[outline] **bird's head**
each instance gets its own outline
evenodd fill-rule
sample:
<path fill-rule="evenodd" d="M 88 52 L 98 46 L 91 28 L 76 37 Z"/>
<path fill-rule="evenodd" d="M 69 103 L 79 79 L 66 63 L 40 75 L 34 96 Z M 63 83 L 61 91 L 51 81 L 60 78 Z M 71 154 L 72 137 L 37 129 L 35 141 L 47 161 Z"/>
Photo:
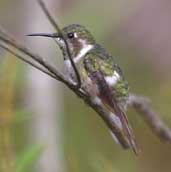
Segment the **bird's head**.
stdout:
<path fill-rule="evenodd" d="M 67 26 L 62 29 L 62 33 L 63 33 L 68 45 L 73 58 L 75 58 L 80 55 L 80 56 L 83 55 L 89 51 L 95 45 L 95 41 L 91 33 L 83 26 L 76 24 L 72 24 Z M 41 34 L 37 33 L 39 34 L 30 34 L 27 36 L 41 36 L 53 38 L 55 41 L 63 51 L 66 50 L 66 46 L 64 41 L 61 35 L 57 33 L 50 34 L 40 33 Z"/>

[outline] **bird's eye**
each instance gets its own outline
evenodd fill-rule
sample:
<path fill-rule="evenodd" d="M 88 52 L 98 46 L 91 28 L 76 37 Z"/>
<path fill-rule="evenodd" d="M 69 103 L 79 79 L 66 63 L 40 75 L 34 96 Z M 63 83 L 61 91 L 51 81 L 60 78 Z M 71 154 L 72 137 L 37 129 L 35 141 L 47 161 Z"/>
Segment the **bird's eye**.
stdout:
<path fill-rule="evenodd" d="M 73 37 L 74 39 L 74 33 L 69 33 L 67 34 L 68 38 L 72 39 Z"/>

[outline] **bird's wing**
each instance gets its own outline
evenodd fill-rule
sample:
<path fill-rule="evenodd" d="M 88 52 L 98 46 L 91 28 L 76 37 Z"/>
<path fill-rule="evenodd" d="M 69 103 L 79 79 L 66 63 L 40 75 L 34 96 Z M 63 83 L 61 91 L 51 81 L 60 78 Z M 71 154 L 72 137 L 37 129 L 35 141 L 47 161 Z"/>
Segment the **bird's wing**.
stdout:
<path fill-rule="evenodd" d="M 99 93 L 98 95 L 104 104 L 105 105 L 108 107 L 111 112 L 119 118 L 125 135 L 129 141 L 129 143 L 131 147 L 136 154 L 138 154 L 138 151 L 134 135 L 128 121 L 127 117 L 125 113 L 120 107 L 117 102 L 115 98 L 115 96 L 110 87 L 106 81 L 104 75 L 103 70 L 101 70 L 101 65 L 103 64 L 99 64 L 99 62 L 98 57 L 92 56 L 91 54 L 87 54 L 84 61 L 84 66 L 86 70 L 87 74 L 92 81 L 97 86 Z"/>

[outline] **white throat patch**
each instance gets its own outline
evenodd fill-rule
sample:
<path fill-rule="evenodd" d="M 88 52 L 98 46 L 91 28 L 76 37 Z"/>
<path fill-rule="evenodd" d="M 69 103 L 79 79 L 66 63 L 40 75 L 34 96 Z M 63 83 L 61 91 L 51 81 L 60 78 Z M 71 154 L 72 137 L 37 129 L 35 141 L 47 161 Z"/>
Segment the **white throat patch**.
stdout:
<path fill-rule="evenodd" d="M 74 62 L 77 63 L 83 58 L 81 57 L 84 57 L 86 53 L 92 49 L 93 47 L 94 46 L 90 44 L 86 44 L 84 41 L 83 46 L 83 47 L 79 53 L 74 59 Z"/>
<path fill-rule="evenodd" d="M 67 77 L 71 82 L 75 82 L 73 78 L 74 78 L 75 74 L 75 73 L 72 66 L 71 65 L 70 59 L 66 59 L 65 61 L 64 59 L 64 72 Z M 85 56 L 87 52 L 91 50 L 93 47 L 94 46 L 90 44 L 86 44 L 84 41 L 83 47 L 82 49 L 76 57 L 75 56 L 73 60 L 75 64 L 79 63 L 81 59 Z"/>
<path fill-rule="evenodd" d="M 85 55 L 85 54 L 93 48 L 93 45 L 89 44 L 83 44 L 84 46 L 83 47 L 77 56 L 76 57 L 75 56 L 73 60 L 76 65 Z M 69 59 L 68 59 L 64 61 L 64 64 L 68 66 L 69 67 L 71 67 L 71 64 Z"/>

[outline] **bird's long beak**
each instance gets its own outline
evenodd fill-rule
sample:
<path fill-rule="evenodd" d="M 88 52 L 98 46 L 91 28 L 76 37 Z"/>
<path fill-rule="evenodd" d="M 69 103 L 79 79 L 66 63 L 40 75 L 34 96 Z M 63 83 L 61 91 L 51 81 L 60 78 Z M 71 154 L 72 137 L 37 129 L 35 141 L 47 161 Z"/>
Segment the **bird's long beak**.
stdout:
<path fill-rule="evenodd" d="M 60 48 L 63 48 L 63 41 L 61 44 L 61 36 L 58 35 L 60 34 L 54 33 L 51 34 L 47 33 L 36 33 L 32 34 L 25 35 L 27 36 L 36 36 L 45 37 L 52 38 Z"/>
<path fill-rule="evenodd" d="M 27 36 L 37 36 L 46 37 L 55 38 L 60 37 L 56 34 L 52 34 L 44 33 L 36 33 L 32 34 L 25 35 Z"/>

